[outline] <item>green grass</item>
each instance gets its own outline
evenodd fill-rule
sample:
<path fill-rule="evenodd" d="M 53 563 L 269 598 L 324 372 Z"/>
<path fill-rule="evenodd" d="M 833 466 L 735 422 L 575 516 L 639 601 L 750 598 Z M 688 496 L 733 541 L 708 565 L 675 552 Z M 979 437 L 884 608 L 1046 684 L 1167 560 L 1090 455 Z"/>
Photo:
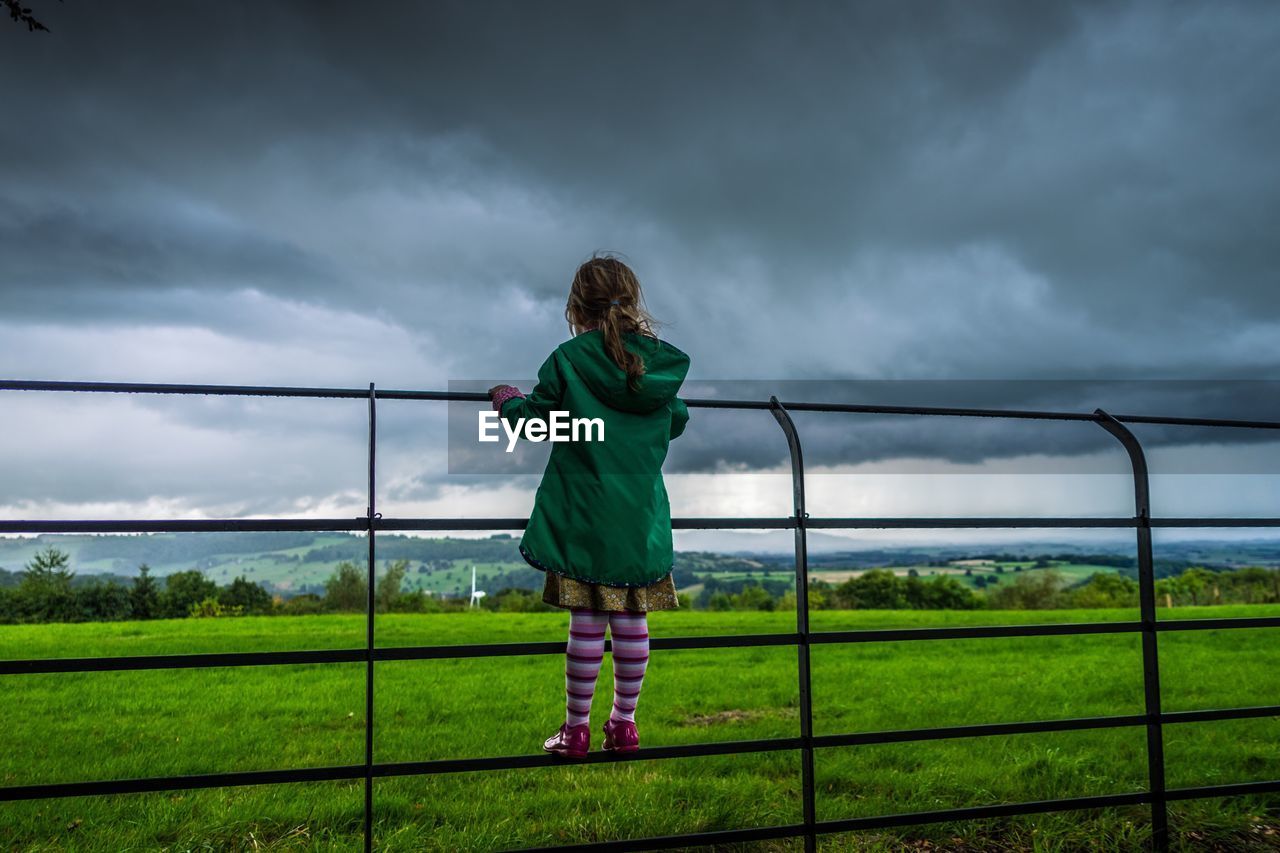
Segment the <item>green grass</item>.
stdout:
<path fill-rule="evenodd" d="M 363 755 L 363 664 L 4 676 L 0 785 L 360 763 Z M 488 850 L 793 822 L 800 820 L 799 755 L 777 753 L 377 780 L 378 850 Z M 817 734 L 1142 712 L 1140 642 L 1135 634 L 813 646 L 812 651 L 814 726 Z M 823 749 L 816 754 L 817 809 L 820 820 L 1146 789 L 1145 730 L 1128 728 Z M 0 848 L 19 850 L 359 849 L 363 795 L 360 783 L 337 782 L 10 803 L 0 806 Z M 377 667 L 375 749 L 377 762 L 535 753 L 563 718 L 563 657 L 547 656 L 379 663 Z M 795 648 L 654 651 L 638 715 L 645 746 L 793 736 L 799 722 Z M 0 657 L 51 657 L 359 647 L 365 630 L 361 615 L 0 627 Z M 1138 806 L 823 837 L 823 850 L 969 849 L 973 850 L 1138 850 L 1147 839 L 1148 808 Z M 1280 638 L 1276 629 L 1172 632 L 1160 635 L 1162 695 L 1166 710 L 1276 704 L 1280 696 Z M 1280 719 L 1167 725 L 1165 747 L 1169 787 L 1280 778 Z M 563 640 L 568 614 L 379 615 L 379 646 Z M 1280 796 L 1173 803 L 1175 850 L 1275 850 Z M 965 612 L 816 611 L 813 630 L 1132 619 L 1132 611 Z M 654 637 L 793 631 L 793 613 L 713 613 L 685 610 L 650 615 Z M 1178 617 L 1270 614 L 1274 607 L 1227 606 L 1176 610 Z M 612 686 L 607 658 L 597 688 L 594 743 L 597 748 Z M 798 842 L 776 842 L 750 849 L 800 849 Z"/>

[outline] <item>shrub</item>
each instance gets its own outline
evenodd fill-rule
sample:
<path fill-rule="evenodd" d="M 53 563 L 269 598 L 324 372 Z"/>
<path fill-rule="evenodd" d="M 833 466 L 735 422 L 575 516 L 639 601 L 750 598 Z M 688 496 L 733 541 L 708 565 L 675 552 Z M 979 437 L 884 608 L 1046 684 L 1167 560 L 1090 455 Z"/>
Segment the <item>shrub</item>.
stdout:
<path fill-rule="evenodd" d="M 192 618 L 209 618 L 232 617 L 244 615 L 240 606 L 225 606 L 216 598 L 211 596 L 191 605 L 188 614 Z"/>
<path fill-rule="evenodd" d="M 190 615 L 193 605 L 199 605 L 206 599 L 217 599 L 218 589 L 216 584 L 206 578 L 200 571 L 190 570 L 169 575 L 166 579 L 165 588 L 159 599 L 161 615 L 170 618 L 180 618 Z"/>
<path fill-rule="evenodd" d="M 1065 597 L 1062 590 L 1062 578 L 1060 573 L 1052 569 L 1032 574 L 1024 574 L 1016 579 L 1013 584 L 1001 587 L 987 596 L 988 606 L 994 609 L 1050 609 L 1063 606 Z"/>
<path fill-rule="evenodd" d="M 324 612 L 325 608 L 324 601 L 320 596 L 310 593 L 305 593 L 283 600 L 277 607 L 279 613 L 286 615 L 312 615 Z"/>

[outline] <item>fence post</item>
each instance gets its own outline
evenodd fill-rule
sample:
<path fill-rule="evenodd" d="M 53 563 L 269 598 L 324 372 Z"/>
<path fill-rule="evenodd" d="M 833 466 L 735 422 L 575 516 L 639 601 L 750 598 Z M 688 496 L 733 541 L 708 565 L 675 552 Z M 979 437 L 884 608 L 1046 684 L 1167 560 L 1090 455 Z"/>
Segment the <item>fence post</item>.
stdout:
<path fill-rule="evenodd" d="M 368 535 L 367 603 L 366 626 L 366 700 L 365 749 L 364 850 L 368 853 L 372 850 L 373 782 L 374 751 L 373 746 L 375 610 L 375 535 L 377 515 L 375 501 L 376 415 L 376 395 L 374 383 L 370 383 L 368 398 L 369 427 L 368 434 L 368 505 L 367 509 Z"/>
<path fill-rule="evenodd" d="M 814 853 L 816 846 L 816 819 L 811 694 L 809 630 L 807 586 L 807 534 L 802 452 L 795 426 L 789 414 L 774 395 L 769 400 L 772 413 L 786 435 L 792 468 L 793 506 L 795 525 L 796 594 L 798 649 L 798 660 L 803 800 L 803 821 L 805 828 L 805 853 Z"/>
<path fill-rule="evenodd" d="M 1143 449 L 1134 434 L 1119 421 L 1098 407 L 1094 412 L 1098 423 L 1121 442 L 1129 456 L 1133 473 L 1135 500 L 1140 611 L 1143 663 L 1145 708 L 1147 719 L 1147 744 L 1149 785 L 1152 796 L 1152 850 L 1163 853 L 1169 849 L 1167 806 L 1161 720 L 1161 701 L 1159 680 L 1156 619 L 1148 470 Z"/>

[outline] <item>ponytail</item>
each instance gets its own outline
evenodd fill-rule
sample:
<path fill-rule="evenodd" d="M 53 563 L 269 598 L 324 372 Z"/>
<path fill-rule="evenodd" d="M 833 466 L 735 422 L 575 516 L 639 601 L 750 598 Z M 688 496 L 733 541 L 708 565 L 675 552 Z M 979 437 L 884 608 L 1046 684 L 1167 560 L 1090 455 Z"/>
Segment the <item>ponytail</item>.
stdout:
<path fill-rule="evenodd" d="M 602 317 L 600 326 L 603 336 L 606 351 L 614 362 L 626 373 L 628 389 L 634 392 L 639 390 L 641 379 L 645 372 L 645 364 L 641 357 L 624 347 L 623 333 L 637 331 L 639 326 L 633 313 L 619 304 L 611 304 Z"/>
<path fill-rule="evenodd" d="M 640 390 L 645 368 L 643 358 L 625 347 L 625 335 L 632 333 L 655 340 L 657 322 L 644 307 L 642 290 L 635 274 L 625 263 L 614 257 L 596 255 L 581 265 L 574 276 L 564 314 L 572 333 L 577 334 L 580 329 L 597 326 L 601 331 L 606 352 L 614 363 L 625 372 L 628 389 L 633 392 Z"/>

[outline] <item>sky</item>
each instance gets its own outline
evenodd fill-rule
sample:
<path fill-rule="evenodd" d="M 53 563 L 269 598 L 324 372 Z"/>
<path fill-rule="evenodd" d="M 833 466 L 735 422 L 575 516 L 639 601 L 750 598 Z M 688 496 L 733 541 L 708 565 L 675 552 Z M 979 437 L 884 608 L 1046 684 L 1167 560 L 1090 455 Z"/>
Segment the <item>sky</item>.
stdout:
<path fill-rule="evenodd" d="M 956 405 L 1278 419 L 1280 406 L 1280 159 L 1280 6 L 1255 2 L 1003 3 L 384 3 L 362 10 L 342 2 L 29 2 L 50 33 L 0 21 L 0 144 L 0 378 L 422 389 L 514 382 L 529 390 L 538 365 L 568 334 L 562 310 L 574 268 L 596 251 L 619 252 L 638 274 L 663 336 L 692 356 L 686 395 Z M 363 402 L 0 392 L 0 519 L 363 515 L 366 413 Z M 813 515 L 1128 515 L 1133 509 L 1123 451 L 1094 424 L 800 414 Z M 459 473 L 443 404 L 387 401 L 379 407 L 379 503 L 385 515 L 464 517 L 527 515 L 539 469 L 507 475 Z M 698 410 L 668 458 L 667 483 L 676 516 L 790 514 L 786 444 L 769 414 Z M 1280 515 L 1280 436 L 1259 431 L 1134 427 L 1151 449 L 1154 515 Z"/>

